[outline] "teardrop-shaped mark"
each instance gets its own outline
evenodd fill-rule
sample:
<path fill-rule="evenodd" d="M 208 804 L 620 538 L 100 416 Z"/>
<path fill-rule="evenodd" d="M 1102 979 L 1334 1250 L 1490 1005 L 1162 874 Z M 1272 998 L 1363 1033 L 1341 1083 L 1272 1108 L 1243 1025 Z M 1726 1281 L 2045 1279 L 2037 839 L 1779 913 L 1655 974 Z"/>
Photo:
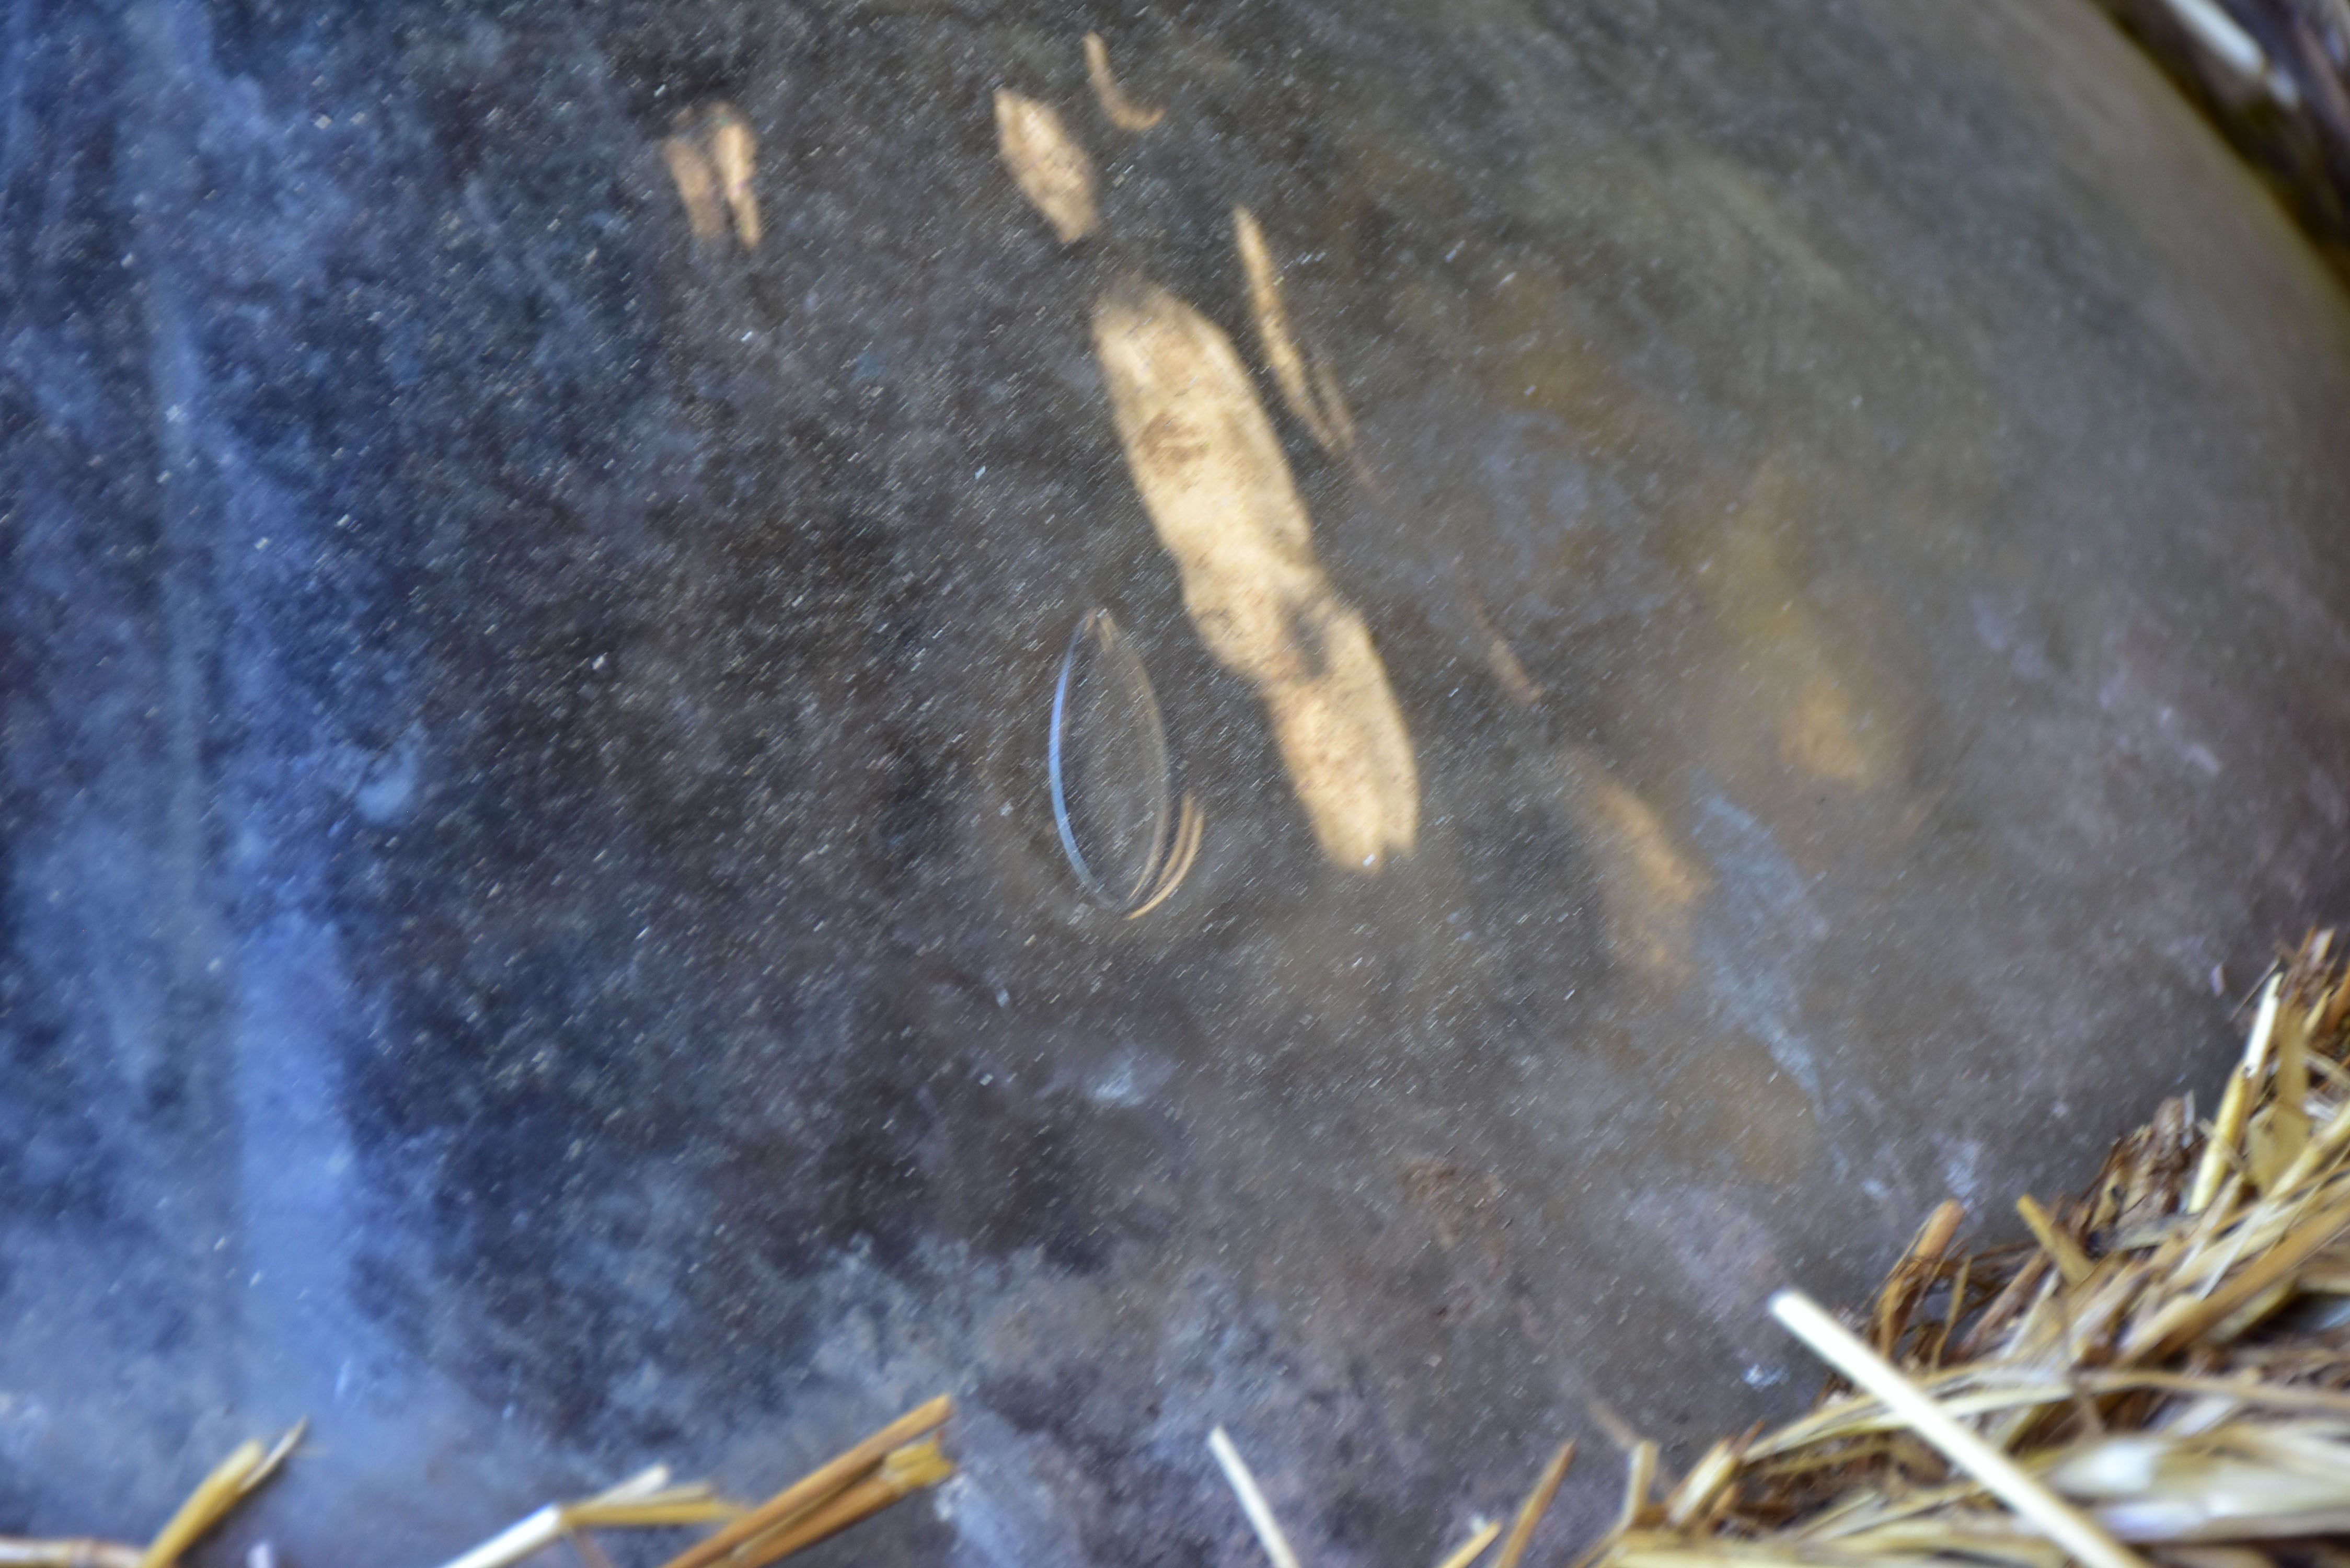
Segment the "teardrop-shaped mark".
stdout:
<path fill-rule="evenodd" d="M 1063 847 L 1082 888 L 1095 903 L 1129 919 L 1146 913 L 1171 895 L 1195 860 L 1204 830 L 1204 815 L 1188 794 L 1175 803 L 1170 759 L 1159 708 L 1140 658 L 1107 610 L 1096 609 L 1082 618 L 1074 632 L 1055 682 L 1048 748 L 1048 771 L 1054 815 Z"/>

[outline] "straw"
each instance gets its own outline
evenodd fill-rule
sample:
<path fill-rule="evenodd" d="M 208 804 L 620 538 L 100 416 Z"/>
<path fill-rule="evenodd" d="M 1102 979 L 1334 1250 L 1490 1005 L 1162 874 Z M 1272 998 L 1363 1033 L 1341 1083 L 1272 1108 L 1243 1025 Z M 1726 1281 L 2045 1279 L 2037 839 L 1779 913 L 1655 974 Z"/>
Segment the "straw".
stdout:
<path fill-rule="evenodd" d="M 0 1568 L 137 1568 L 144 1549 L 131 1544 L 89 1538 L 35 1539 L 0 1536 Z"/>
<path fill-rule="evenodd" d="M 663 1568 L 704 1568 L 750 1539 L 786 1522 L 846 1489 L 880 1463 L 887 1454 L 940 1428 L 952 1413 L 952 1399 L 943 1395 L 879 1429 L 710 1537 L 669 1560 Z"/>
<path fill-rule="evenodd" d="M 1220 1425 L 1213 1428 L 1208 1439 L 1210 1448 L 1274 1568 L 1299 1568 L 1299 1563 L 1260 1488 L 1223 1428 Z"/>
<path fill-rule="evenodd" d="M 1771 1314 L 1835 1370 L 1900 1414 L 1919 1435 L 2089 1568 L 2147 1568 L 2150 1566 L 1961 1424 L 1807 1297 L 1795 1291 L 1781 1291 L 1770 1300 Z"/>
<path fill-rule="evenodd" d="M 1502 1526 L 1498 1521 L 1489 1521 L 1479 1525 L 1468 1539 L 1443 1560 L 1439 1568 L 1468 1568 L 1501 1533 Z"/>
<path fill-rule="evenodd" d="M 775 1531 L 744 1542 L 728 1560 L 733 1568 L 757 1568 L 827 1539 L 920 1489 L 939 1484 L 955 1472 L 934 1438 L 891 1451 L 877 1469 Z"/>
<path fill-rule="evenodd" d="M 656 1464 L 591 1497 L 570 1502 L 547 1504 L 442 1565 L 446 1568 L 504 1568 L 567 1538 L 592 1563 L 598 1550 L 584 1532 L 590 1528 L 637 1528 L 699 1523 L 736 1517 L 740 1509 L 715 1497 L 705 1485 L 671 1486 L 669 1467 Z"/>
<path fill-rule="evenodd" d="M 1537 1525 L 1554 1499 L 1573 1459 L 1576 1445 L 1572 1438 L 1562 1443 L 1520 1507 L 1494 1568 L 1518 1568 Z"/>
<path fill-rule="evenodd" d="M 1143 108 L 1126 95 L 1113 74 L 1105 42 L 1097 32 L 1088 32 L 1082 42 L 1089 82 L 1104 115 L 1121 130 L 1138 133 L 1154 128 L 1164 116 L 1164 108 Z"/>
<path fill-rule="evenodd" d="M 236 1448 L 203 1480 L 138 1557 L 137 1568 L 165 1568 L 275 1474 L 307 1430 L 307 1422 L 299 1422 L 265 1451 L 258 1440 L 249 1439 Z"/>

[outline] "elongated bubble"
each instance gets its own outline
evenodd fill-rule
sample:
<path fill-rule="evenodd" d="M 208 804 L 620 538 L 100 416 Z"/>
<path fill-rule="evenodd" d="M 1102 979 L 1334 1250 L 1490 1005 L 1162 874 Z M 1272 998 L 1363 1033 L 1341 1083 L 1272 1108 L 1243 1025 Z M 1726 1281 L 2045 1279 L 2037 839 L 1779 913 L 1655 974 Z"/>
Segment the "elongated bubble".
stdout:
<path fill-rule="evenodd" d="M 1121 912 L 1134 910 L 1149 898 L 1170 846 L 1173 810 L 1169 750 L 1158 703 L 1139 655 L 1107 610 L 1096 609 L 1080 620 L 1063 659 L 1055 689 L 1048 756 L 1052 799 L 1061 842 L 1081 885 L 1097 902 Z"/>

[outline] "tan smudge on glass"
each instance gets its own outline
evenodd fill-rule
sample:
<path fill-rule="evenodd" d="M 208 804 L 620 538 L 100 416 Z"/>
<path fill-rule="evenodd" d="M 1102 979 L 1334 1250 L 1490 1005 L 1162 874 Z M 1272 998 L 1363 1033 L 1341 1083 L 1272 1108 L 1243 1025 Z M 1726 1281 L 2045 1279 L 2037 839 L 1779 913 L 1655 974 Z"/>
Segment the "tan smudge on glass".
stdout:
<path fill-rule="evenodd" d="M 1568 806 L 1597 864 L 1608 944 L 1616 961 L 1641 978 L 1659 984 L 1679 984 L 1690 977 L 1694 905 L 1713 887 L 1711 877 L 1683 850 L 1659 811 L 1614 777 L 1590 753 L 1570 748 L 1563 757 Z"/>
<path fill-rule="evenodd" d="M 1506 693 L 1523 705 L 1531 706 L 1539 702 L 1544 695 L 1544 688 L 1533 681 L 1507 639 L 1491 619 L 1481 595 L 1471 589 L 1467 596 L 1467 606 L 1473 624 L 1482 642 L 1489 670 Z"/>
<path fill-rule="evenodd" d="M 1097 223 L 1093 169 L 1089 159 L 1050 106 L 1001 88 L 993 98 L 1001 157 L 1021 190 L 1050 223 L 1063 244 L 1070 244 L 1090 233 Z"/>
<path fill-rule="evenodd" d="M 1735 1029 L 1709 1041 L 1706 1050 L 1678 1061 L 1659 1086 L 1659 1094 L 1693 1113 L 1705 1142 L 1731 1152 L 1741 1170 L 1753 1179 L 1783 1184 L 1796 1182 L 1824 1154 L 1822 1130 L 1809 1098 L 1765 1046 L 1742 1031 Z"/>
<path fill-rule="evenodd" d="M 712 161 L 724 199 L 733 214 L 736 235 L 745 249 L 757 248 L 763 234 L 757 198 L 753 186 L 755 164 L 755 137 L 747 122 L 727 103 L 713 105 L 709 119 Z"/>
<path fill-rule="evenodd" d="M 1098 33 L 1089 32 L 1083 40 L 1089 81 L 1104 115 L 1119 129 L 1138 133 L 1149 130 L 1164 119 L 1164 108 L 1144 109 L 1127 98 L 1112 72 L 1105 42 Z"/>
<path fill-rule="evenodd" d="M 1783 557 L 1783 535 L 1798 504 L 1783 467 L 1773 461 L 1761 466 L 1719 535 L 1706 592 L 1720 623 L 1736 642 L 1754 693 L 1774 718 L 1776 761 L 1812 778 L 1859 790 L 1874 789 L 1898 777 L 1907 751 L 1895 701 L 1866 670 L 1835 658 L 1822 626 L 1806 605 L 1802 585 Z"/>
<path fill-rule="evenodd" d="M 1129 467 L 1156 531 L 1180 571 L 1185 606 L 1202 639 L 1221 662 L 1256 685 L 1294 786 L 1326 857 L 1341 866 L 1371 871 L 1415 846 L 1419 806 L 1416 763 L 1403 718 L 1361 616 L 1339 598 L 1312 550 L 1308 514 L 1248 373 L 1226 335 L 1189 305 L 1152 283 L 1131 278 L 1097 301 L 1092 324 L 1096 348 Z"/>
<path fill-rule="evenodd" d="M 1311 367 L 1295 337 L 1278 285 L 1278 271 L 1259 224 L 1246 206 L 1234 206 L 1232 216 L 1236 249 L 1246 277 L 1253 317 L 1264 360 L 1291 410 L 1326 452 L 1341 460 L 1352 457 L 1355 431 L 1351 412 L 1332 372 L 1317 359 Z"/>
<path fill-rule="evenodd" d="M 699 242 L 715 238 L 723 230 L 723 221 L 719 202 L 717 179 L 708 160 L 693 143 L 681 135 L 671 135 L 659 143 L 660 152 L 685 209 L 693 238 Z"/>

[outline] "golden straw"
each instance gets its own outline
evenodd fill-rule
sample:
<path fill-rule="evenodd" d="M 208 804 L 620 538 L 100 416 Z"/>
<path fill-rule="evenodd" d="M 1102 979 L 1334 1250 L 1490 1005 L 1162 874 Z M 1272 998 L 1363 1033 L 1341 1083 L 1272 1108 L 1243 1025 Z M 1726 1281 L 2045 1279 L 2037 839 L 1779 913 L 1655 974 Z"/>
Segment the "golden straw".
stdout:
<path fill-rule="evenodd" d="M 1771 1314 L 1831 1366 L 1904 1417 L 1916 1433 L 2089 1568 L 2150 1568 L 2145 1560 L 2128 1551 L 2092 1520 L 2065 1502 L 1945 1410 L 1803 1293 L 1790 1290 L 1778 1293 L 1770 1301 Z"/>
<path fill-rule="evenodd" d="M 941 1396 L 885 1427 L 710 1537 L 673 1557 L 662 1568 L 704 1568 L 743 1543 L 837 1494 L 879 1463 L 889 1452 L 942 1426 L 953 1410 L 951 1397 Z"/>
<path fill-rule="evenodd" d="M 1297 1559 L 1260 1488 L 1223 1428 L 1220 1424 L 1210 1434 L 1209 1446 L 1274 1568 L 1300 1568 Z"/>

